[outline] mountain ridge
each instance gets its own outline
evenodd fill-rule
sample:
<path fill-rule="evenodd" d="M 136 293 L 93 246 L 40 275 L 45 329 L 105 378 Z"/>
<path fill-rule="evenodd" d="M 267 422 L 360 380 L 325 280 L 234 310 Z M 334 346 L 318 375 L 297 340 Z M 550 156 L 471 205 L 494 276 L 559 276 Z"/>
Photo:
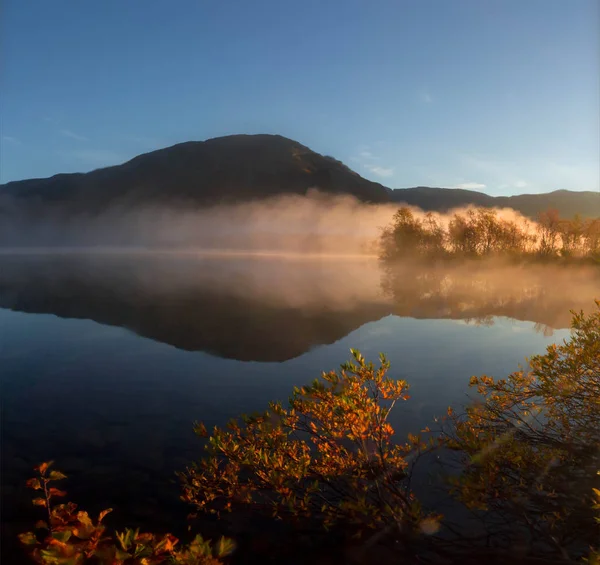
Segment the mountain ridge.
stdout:
<path fill-rule="evenodd" d="M 492 196 L 482 192 L 463 189 L 419 186 L 410 188 L 392 189 L 363 177 L 335 158 L 317 153 L 301 143 L 280 135 L 264 134 L 241 134 L 179 143 L 165 148 L 141 154 L 124 163 L 83 173 L 60 173 L 51 177 L 20 180 L 0 185 L 0 215 L 26 209 L 34 214 L 41 213 L 48 207 L 60 208 L 65 215 L 79 212 L 96 213 L 115 205 L 133 207 L 145 204 L 177 204 L 201 206 L 257 200 L 283 194 L 305 194 L 314 187 L 328 194 L 348 194 L 364 202 L 406 204 L 416 206 L 424 210 L 444 212 L 454 208 L 470 205 L 489 207 L 512 208 L 532 218 L 548 208 L 556 208 L 562 216 L 571 217 L 576 214 L 586 217 L 600 216 L 600 193 L 588 191 L 576 192 L 562 189 L 542 194 L 524 194 L 508 196 Z"/>

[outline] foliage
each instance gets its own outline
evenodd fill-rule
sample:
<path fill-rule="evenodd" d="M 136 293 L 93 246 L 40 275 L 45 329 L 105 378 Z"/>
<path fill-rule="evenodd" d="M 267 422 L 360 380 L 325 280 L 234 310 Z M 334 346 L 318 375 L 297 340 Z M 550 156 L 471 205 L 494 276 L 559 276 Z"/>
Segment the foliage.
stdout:
<path fill-rule="evenodd" d="M 384 263 L 390 263 L 407 257 L 434 258 L 502 256 L 515 257 L 577 257 L 600 258 L 600 219 L 583 220 L 577 216 L 571 220 L 560 219 L 557 212 L 553 209 L 539 215 L 537 223 L 532 224 L 523 218 L 521 221 L 502 219 L 495 210 L 483 208 L 471 208 L 461 213 L 455 213 L 445 226 L 440 217 L 428 212 L 421 218 L 408 207 L 401 207 L 394 216 L 390 225 L 383 229 L 380 241 L 380 257 Z"/>
<path fill-rule="evenodd" d="M 593 508 L 599 512 L 595 519 L 596 523 L 600 525 L 600 489 L 595 488 L 593 489 L 594 495 L 594 499 Z M 600 565 L 600 552 L 594 548 L 591 553 L 588 562 L 592 565 Z M 598 475 L 600 475 L 600 471 L 598 471 Z"/>
<path fill-rule="evenodd" d="M 245 509 L 288 521 L 336 531 L 361 539 L 363 549 L 393 531 L 397 549 L 414 551 L 419 547 L 450 558 L 496 555 L 503 547 L 514 552 L 515 547 L 532 556 L 571 559 L 588 555 L 587 563 L 600 564 L 600 354 L 600 300 L 591 314 L 573 313 L 571 338 L 530 359 L 528 367 L 499 380 L 484 375 L 470 379 L 481 398 L 460 415 L 449 409 L 448 427 L 438 442 L 410 435 L 407 442 L 398 442 L 388 417 L 397 404 L 408 399 L 408 383 L 388 377 L 389 363 L 383 355 L 377 368 L 352 349 L 353 361 L 294 391 L 287 406 L 272 402 L 267 412 L 231 421 L 226 428 L 215 427 L 210 435 L 202 424 L 195 425 L 197 434 L 208 439 L 205 457 L 182 473 L 183 499 L 199 510 L 217 514 Z M 67 494 L 51 485 L 66 478 L 48 462 L 38 466 L 38 476 L 29 480 L 27 485 L 41 494 L 32 503 L 45 509 L 46 519 L 35 525 L 39 533 L 28 532 L 19 537 L 36 562 L 50 565 L 83 563 L 156 565 L 166 563 L 218 565 L 233 549 L 233 542 L 223 538 L 213 545 L 198 536 L 183 548 L 172 534 L 158 535 L 129 529 L 109 535 L 103 522 L 110 509 L 101 512 L 95 521 L 72 503 L 53 505 L 52 501 Z M 458 530 L 438 514 L 423 511 L 411 490 L 411 475 L 418 456 L 439 445 L 455 450 L 461 460 L 461 472 L 451 480 L 457 500 L 481 518 L 486 529 L 483 538 Z"/>
<path fill-rule="evenodd" d="M 394 431 L 387 418 L 397 403 L 408 399 L 406 382 L 387 378 L 389 364 L 383 355 L 377 369 L 353 349 L 354 361 L 343 365 L 340 371 L 325 373 L 310 385 L 295 390 L 287 408 L 273 402 L 265 413 L 231 421 L 225 429 L 215 427 L 206 447 L 207 456 L 181 475 L 185 499 L 203 511 L 218 512 L 249 504 L 253 511 L 262 510 L 279 518 L 315 520 L 326 528 L 342 523 L 346 530 L 357 536 L 367 530 L 391 524 L 398 524 L 404 532 L 414 531 L 425 519 L 429 525 L 436 517 L 424 516 L 409 487 L 410 470 L 409 457 L 415 457 L 428 446 L 418 437 L 412 435 L 406 443 L 393 443 Z M 195 430 L 202 436 L 209 435 L 200 423 Z"/>
<path fill-rule="evenodd" d="M 465 455 L 465 469 L 456 482 L 455 486 L 460 499 L 470 507 L 498 517 L 493 532 L 514 543 L 517 537 L 526 539 L 537 551 L 553 553 L 568 557 L 600 539 L 600 529 L 594 525 L 589 493 L 598 485 L 597 469 L 600 461 L 600 301 L 591 315 L 573 314 L 572 336 L 562 344 L 549 346 L 545 354 L 533 357 L 529 362 L 529 370 L 518 370 L 505 379 L 495 380 L 489 376 L 473 377 L 471 383 L 482 397 L 482 401 L 469 406 L 463 416 L 449 410 L 452 428 L 448 433 L 449 446 Z"/>
<path fill-rule="evenodd" d="M 36 525 L 37 530 L 47 534 L 28 532 L 20 535 L 20 541 L 26 546 L 36 563 L 51 565 L 76 565 L 87 562 L 115 565 L 135 564 L 144 565 L 172 564 L 191 565 L 218 565 L 222 563 L 220 559 L 233 551 L 233 543 L 223 537 L 213 546 L 199 535 L 185 547 L 177 548 L 179 540 L 171 534 L 159 535 L 129 529 L 106 536 L 106 526 L 102 523 L 105 517 L 112 509 L 103 510 L 95 521 L 84 511 L 77 511 L 77 505 L 71 502 L 65 504 L 53 505 L 52 498 L 67 496 L 65 492 L 49 485 L 55 481 L 66 479 L 65 475 L 59 471 L 50 469 L 52 462 L 45 462 L 36 468 L 38 476 L 29 480 L 27 484 L 30 488 L 41 492 L 41 496 L 33 500 L 34 505 L 46 508 L 47 520 L 41 520 Z"/>

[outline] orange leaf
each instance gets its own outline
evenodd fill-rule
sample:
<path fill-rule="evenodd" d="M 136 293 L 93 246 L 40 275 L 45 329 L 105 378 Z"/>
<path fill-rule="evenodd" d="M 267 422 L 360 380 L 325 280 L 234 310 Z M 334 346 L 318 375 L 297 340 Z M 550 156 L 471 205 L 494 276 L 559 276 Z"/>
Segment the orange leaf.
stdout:
<path fill-rule="evenodd" d="M 103 510 L 99 513 L 98 522 L 99 524 L 107 514 L 113 511 L 113 509 L 111 508 Z"/>
<path fill-rule="evenodd" d="M 26 482 L 26 486 L 35 490 L 39 490 L 42 488 L 39 479 L 35 478 L 31 478 Z"/>
<path fill-rule="evenodd" d="M 53 487 L 52 486 L 49 490 L 49 492 L 50 496 L 54 496 L 61 497 L 66 496 L 66 491 L 63 491 Z"/>
<path fill-rule="evenodd" d="M 34 545 L 38 542 L 35 536 L 32 532 L 26 532 L 28 533 L 19 534 L 19 540 L 25 545 Z"/>
<path fill-rule="evenodd" d="M 37 506 L 46 506 L 46 500 L 42 498 L 37 498 L 32 500 L 33 504 Z"/>
<path fill-rule="evenodd" d="M 45 462 L 41 463 L 37 469 L 40 473 L 41 475 L 45 475 L 45 474 L 48 469 L 53 463 L 53 461 L 48 461 L 50 462 Z"/>

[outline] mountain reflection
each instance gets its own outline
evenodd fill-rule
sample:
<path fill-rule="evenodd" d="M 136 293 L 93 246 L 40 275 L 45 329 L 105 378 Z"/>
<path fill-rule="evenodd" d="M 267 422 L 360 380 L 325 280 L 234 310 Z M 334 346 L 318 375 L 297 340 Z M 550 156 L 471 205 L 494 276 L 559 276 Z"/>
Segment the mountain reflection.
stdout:
<path fill-rule="evenodd" d="M 188 350 L 204 351 L 220 357 L 249 361 L 283 361 L 300 355 L 316 346 L 337 341 L 362 325 L 390 314 L 419 318 L 448 318 L 492 324 L 494 316 L 504 316 L 536 323 L 536 329 L 547 334 L 554 328 L 569 327 L 570 309 L 589 309 L 596 294 L 600 294 L 600 276 L 595 268 L 558 268 L 547 266 L 518 267 L 486 264 L 430 266 L 405 265 L 383 272 L 372 258 L 316 258 L 209 256 L 191 254 L 121 253 L 3 255 L 0 273 L 0 307 L 31 313 L 46 313 L 68 318 L 85 318 L 104 324 L 126 328 L 142 336 Z"/>
<path fill-rule="evenodd" d="M 368 259 L 340 260 L 294 260 L 270 257 L 194 256 L 187 254 L 141 254 L 101 254 L 85 257 L 78 254 L 14 256 L 3 256 L 0 272 L 0 307 L 31 313 L 48 313 L 67 318 L 85 318 L 104 324 L 126 328 L 140 335 L 187 350 L 204 351 L 217 356 L 245 361 L 283 361 L 300 355 L 315 346 L 335 342 L 367 322 L 378 319 L 391 312 L 379 288 L 376 262 Z"/>

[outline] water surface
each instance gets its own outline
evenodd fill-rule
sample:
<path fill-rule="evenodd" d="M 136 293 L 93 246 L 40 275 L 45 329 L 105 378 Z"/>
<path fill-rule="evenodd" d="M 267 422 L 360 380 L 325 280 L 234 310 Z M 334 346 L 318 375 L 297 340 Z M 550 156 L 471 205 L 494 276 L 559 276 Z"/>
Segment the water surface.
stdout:
<path fill-rule="evenodd" d="M 286 399 L 294 388 L 349 359 L 349 348 L 357 348 L 370 360 L 383 351 L 392 363 L 392 375 L 411 382 L 411 400 L 397 407 L 391 421 L 401 435 L 429 424 L 449 406 L 466 403 L 470 375 L 505 376 L 532 354 L 543 352 L 547 344 L 568 337 L 568 312 L 551 312 L 552 305 L 576 307 L 593 299 L 581 291 L 553 295 L 554 285 L 522 288 L 514 284 L 507 299 L 495 286 L 492 294 L 453 301 L 452 292 L 436 293 L 407 276 L 390 291 L 383 292 L 377 262 L 370 258 L 311 258 L 153 255 L 154 254 L 81 254 L 5 256 L 0 274 L 0 384 L 2 391 L 2 521 L 6 537 L 29 525 L 37 515 L 23 484 L 36 463 L 50 458 L 71 477 L 65 485 L 74 500 L 91 509 L 115 507 L 122 522 L 168 527 L 174 516 L 185 515 L 172 474 L 201 454 L 200 443 L 192 434 L 192 421 L 203 420 L 209 427 L 241 414 L 264 409 L 269 400 Z M 508 306 L 524 316 L 519 320 L 501 314 Z"/>

